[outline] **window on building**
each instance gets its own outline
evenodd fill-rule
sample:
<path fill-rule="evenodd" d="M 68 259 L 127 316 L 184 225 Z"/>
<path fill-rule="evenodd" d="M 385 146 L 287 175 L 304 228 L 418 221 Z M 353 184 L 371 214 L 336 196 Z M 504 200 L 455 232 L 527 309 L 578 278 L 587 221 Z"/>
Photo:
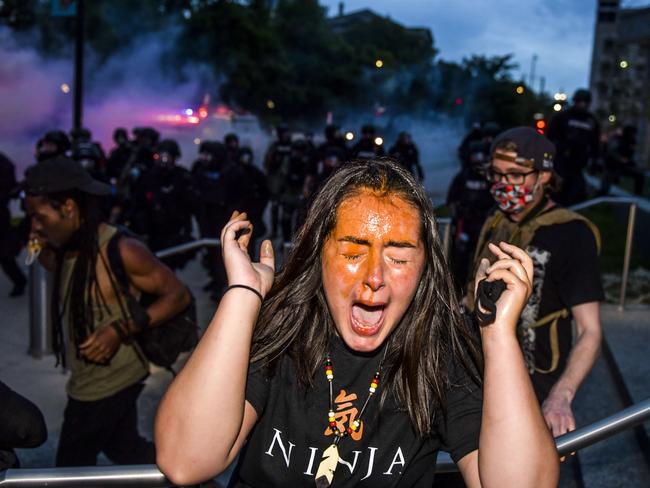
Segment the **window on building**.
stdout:
<path fill-rule="evenodd" d="M 603 61 L 602 63 L 601 61 L 601 75 L 604 77 L 609 75 L 611 71 L 611 63 L 607 61 Z"/>
<path fill-rule="evenodd" d="M 612 23 L 616 21 L 616 11 L 602 11 L 602 10 L 598 12 L 598 22 L 603 23 Z"/>

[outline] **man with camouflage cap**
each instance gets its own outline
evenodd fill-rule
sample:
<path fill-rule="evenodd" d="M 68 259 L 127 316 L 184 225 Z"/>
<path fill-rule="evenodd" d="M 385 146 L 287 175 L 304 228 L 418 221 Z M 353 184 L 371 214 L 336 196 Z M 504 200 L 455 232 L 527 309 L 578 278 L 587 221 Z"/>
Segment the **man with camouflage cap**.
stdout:
<path fill-rule="evenodd" d="M 522 313 L 518 327 L 518 335 L 531 378 L 546 421 L 554 436 L 558 436 L 576 428 L 571 405 L 573 398 L 598 356 L 601 338 L 599 303 L 604 297 L 599 272 L 598 255 L 600 240 L 597 228 L 584 217 L 559 206 L 547 196 L 561 183 L 552 165 L 556 147 L 550 141 L 530 127 L 518 127 L 499 134 L 492 143 L 488 173 L 491 193 L 499 208 L 483 225 L 474 260 L 475 268 L 483 258 L 491 258 L 487 243 L 509 242 L 526 250 L 535 263 L 533 293 Z M 468 304 L 473 305 L 473 296 L 469 295 Z M 575 335 L 572 334 L 572 321 L 575 321 Z"/>

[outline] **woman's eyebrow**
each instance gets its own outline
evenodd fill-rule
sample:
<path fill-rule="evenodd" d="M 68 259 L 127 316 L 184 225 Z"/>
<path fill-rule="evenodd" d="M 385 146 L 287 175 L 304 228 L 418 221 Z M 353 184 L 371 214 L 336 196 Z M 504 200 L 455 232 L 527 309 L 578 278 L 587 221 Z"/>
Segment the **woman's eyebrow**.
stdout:
<path fill-rule="evenodd" d="M 416 244 L 410 241 L 396 241 L 390 240 L 385 247 L 411 248 L 417 248 Z"/>
<path fill-rule="evenodd" d="M 369 246 L 371 245 L 370 241 L 356 237 L 352 236 L 344 236 L 340 238 L 339 237 L 338 242 L 348 242 L 353 243 L 358 245 Z M 389 240 L 385 247 L 411 248 L 415 248 L 418 246 L 416 244 L 410 241 L 401 241 Z"/>
<path fill-rule="evenodd" d="M 352 236 L 344 236 L 336 240 L 339 242 L 348 242 L 360 245 L 370 246 L 370 241 L 356 237 Z"/>

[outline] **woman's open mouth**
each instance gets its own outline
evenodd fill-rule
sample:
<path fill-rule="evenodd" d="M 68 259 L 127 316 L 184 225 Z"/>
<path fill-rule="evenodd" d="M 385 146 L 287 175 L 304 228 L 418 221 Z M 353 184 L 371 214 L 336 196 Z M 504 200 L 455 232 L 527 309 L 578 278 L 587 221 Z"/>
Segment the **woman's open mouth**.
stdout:
<path fill-rule="evenodd" d="M 351 306 L 350 318 L 352 329 L 356 334 L 364 336 L 371 336 L 376 334 L 381 328 L 384 318 L 387 304 L 374 304 L 372 305 L 356 302 Z"/>

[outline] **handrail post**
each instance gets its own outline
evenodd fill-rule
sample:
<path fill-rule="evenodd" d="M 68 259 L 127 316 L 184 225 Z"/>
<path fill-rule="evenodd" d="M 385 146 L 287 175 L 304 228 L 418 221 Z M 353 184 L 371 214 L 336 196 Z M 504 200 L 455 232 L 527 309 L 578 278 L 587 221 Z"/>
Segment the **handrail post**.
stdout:
<path fill-rule="evenodd" d="M 29 267 L 29 315 L 30 327 L 29 348 L 28 353 L 33 357 L 39 359 L 52 352 L 51 346 L 50 307 L 50 283 L 51 279 L 50 274 L 37 260 Z"/>
<path fill-rule="evenodd" d="M 637 208 L 636 203 L 630 203 L 627 230 L 625 250 L 623 268 L 621 280 L 621 287 L 619 307 L 619 311 L 623 311 L 625 306 L 627 287 L 629 275 L 629 270 L 631 257 L 633 237 L 635 225 Z"/>

